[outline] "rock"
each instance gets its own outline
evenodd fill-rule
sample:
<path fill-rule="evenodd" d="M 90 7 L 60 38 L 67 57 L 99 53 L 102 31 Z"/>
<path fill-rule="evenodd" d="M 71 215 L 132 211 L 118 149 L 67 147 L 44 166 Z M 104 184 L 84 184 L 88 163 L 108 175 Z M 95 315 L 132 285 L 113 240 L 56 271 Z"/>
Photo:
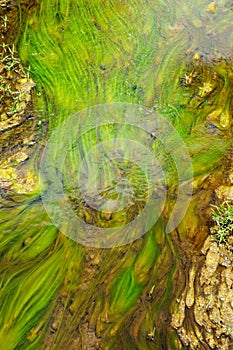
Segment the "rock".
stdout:
<path fill-rule="evenodd" d="M 222 186 L 218 187 L 215 191 L 216 194 L 219 199 L 224 200 L 233 200 L 233 186 Z"/>

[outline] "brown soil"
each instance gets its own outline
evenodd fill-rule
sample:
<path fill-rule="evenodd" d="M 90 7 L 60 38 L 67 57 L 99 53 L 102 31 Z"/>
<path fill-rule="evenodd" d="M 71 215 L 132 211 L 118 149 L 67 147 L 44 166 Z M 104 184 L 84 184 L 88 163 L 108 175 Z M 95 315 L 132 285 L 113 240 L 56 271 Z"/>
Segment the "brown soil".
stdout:
<path fill-rule="evenodd" d="M 180 250 L 180 254 L 186 255 L 185 281 L 185 285 L 182 292 L 174 303 L 173 307 L 172 326 L 176 329 L 181 341 L 187 348 L 192 350 L 201 349 L 218 349 L 223 350 L 232 349 L 233 343 L 233 272 L 232 268 L 233 260 L 233 238 L 229 236 L 229 241 L 220 243 L 212 236 L 210 228 L 215 223 L 211 221 L 211 214 L 210 203 L 218 205 L 224 201 L 233 202 L 231 196 L 233 192 L 233 154 L 231 150 L 223 161 L 220 167 L 214 172 L 200 185 L 200 191 L 198 192 L 199 204 L 188 215 L 193 221 L 194 225 L 188 224 L 189 232 L 183 232 L 178 230 L 178 236 L 182 236 L 185 233 L 188 238 L 190 235 L 190 244 L 187 243 L 189 239 L 184 243 L 177 242 Z M 197 215 L 199 219 L 197 227 L 193 218 Z M 199 241 L 199 245 L 194 243 Z"/>
<path fill-rule="evenodd" d="M 16 37 L 23 26 L 20 22 L 20 18 L 24 18 L 27 12 L 31 10 L 36 5 L 36 1 L 21 1 L 21 11 L 17 2 L 7 0 L 1 0 L 0 3 L 0 95 L 0 126 L 1 140 L 0 151 L 1 155 L 0 162 L 1 166 L 0 175 L 0 181 L 1 193 L 13 189 L 24 191 L 32 189 L 32 179 L 23 179 L 18 170 L 19 166 L 26 163 L 39 136 L 39 127 L 36 114 L 33 109 L 32 96 L 32 91 L 35 85 L 21 64 L 17 52 Z"/>

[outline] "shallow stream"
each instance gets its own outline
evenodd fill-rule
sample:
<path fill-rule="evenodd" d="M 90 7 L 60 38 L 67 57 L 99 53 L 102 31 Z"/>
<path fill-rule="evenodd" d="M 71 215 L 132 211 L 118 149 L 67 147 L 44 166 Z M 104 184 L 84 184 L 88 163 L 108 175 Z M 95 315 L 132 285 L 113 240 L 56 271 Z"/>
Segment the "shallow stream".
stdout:
<path fill-rule="evenodd" d="M 25 13 L 16 43 L 21 61 L 35 85 L 32 91 L 33 107 L 40 136 L 36 144 L 28 147 L 29 157 L 19 165 L 8 165 L 9 169 L 17 168 L 26 177 L 32 179 L 30 188 L 14 186 L 2 197 L 1 210 L 1 321 L 0 343 L 3 350 L 26 349 L 130 349 L 224 349 L 208 338 L 192 312 L 195 299 L 193 286 L 205 258 L 200 249 L 209 233 L 210 215 L 210 203 L 214 203 L 216 187 L 228 184 L 225 175 L 231 172 L 232 133 L 233 33 L 233 6 L 230 1 L 155 0 L 120 1 L 40 0 Z M 231 332 L 224 331 L 220 336 L 231 339 Z"/>

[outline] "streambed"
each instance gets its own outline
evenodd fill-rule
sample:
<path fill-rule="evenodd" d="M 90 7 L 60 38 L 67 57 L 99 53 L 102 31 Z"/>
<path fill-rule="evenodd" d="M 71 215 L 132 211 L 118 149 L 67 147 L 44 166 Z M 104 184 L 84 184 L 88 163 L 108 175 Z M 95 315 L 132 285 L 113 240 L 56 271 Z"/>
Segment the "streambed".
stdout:
<path fill-rule="evenodd" d="M 231 190 L 232 158 L 231 130 L 232 124 L 232 10 L 229 3 L 221 1 L 215 3 L 201 2 L 99 2 L 42 1 L 26 11 L 17 45 L 23 67 L 29 68 L 29 75 L 22 71 L 26 92 L 31 91 L 34 105 L 24 107 L 33 111 L 34 128 L 32 133 L 24 119 L 19 133 L 23 140 L 32 137 L 31 144 L 22 140 L 24 156 L 21 160 L 16 152 L 16 164 L 3 163 L 2 177 L 6 185 L 3 189 L 1 216 L 3 220 L 1 243 L 2 262 L 1 343 L 4 349 L 94 349 L 230 349 L 232 344 L 231 285 L 231 250 L 218 246 L 207 238 L 211 224 L 210 204 L 227 199 Z M 182 222 L 170 234 L 165 232 L 177 195 L 177 175 L 169 155 L 161 160 L 166 173 L 167 199 L 161 216 L 145 235 L 127 245 L 106 249 L 86 247 L 72 240 L 57 229 L 44 209 L 38 184 L 39 166 L 45 144 L 52 132 L 71 116 L 87 107 L 109 102 L 127 103 L 140 105 L 161 114 L 170 121 L 186 144 L 192 159 L 194 190 L 190 205 Z M 75 200 L 71 185 L 75 173 L 66 171 L 78 164 L 73 152 L 66 160 L 69 167 L 62 169 L 63 180 L 73 204 L 80 209 L 81 217 L 101 226 L 108 224 L 110 216 L 102 216 Z M 120 133 L 100 129 L 101 140 L 108 141 L 110 135 L 125 137 L 133 130 L 127 129 Z M 152 131 L 149 142 L 160 155 L 160 145 Z M 24 178 L 31 178 L 27 186 L 20 185 L 18 170 Z M 84 139 L 82 143 L 84 155 L 90 147 L 89 139 Z M 139 214 L 129 210 L 125 221 Z M 3 149 L 9 150 L 8 135 Z M 219 195 L 222 185 L 229 189 Z M 60 150 L 53 150 L 55 159 Z M 39 141 L 35 147 L 35 134 Z M 225 266 L 221 259 L 229 261 Z M 113 200 L 116 193 L 111 193 Z"/>

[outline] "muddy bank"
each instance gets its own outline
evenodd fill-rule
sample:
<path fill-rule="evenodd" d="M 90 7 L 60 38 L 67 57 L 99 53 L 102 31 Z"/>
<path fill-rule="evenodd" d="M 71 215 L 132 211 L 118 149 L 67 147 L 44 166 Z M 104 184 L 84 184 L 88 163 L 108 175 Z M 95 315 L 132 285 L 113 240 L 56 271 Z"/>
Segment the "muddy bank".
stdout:
<path fill-rule="evenodd" d="M 204 218 L 205 225 L 201 224 L 201 220 L 199 226 L 191 228 L 191 230 L 194 238 L 196 234 L 199 244 L 185 258 L 186 262 L 185 286 L 173 306 L 171 325 L 176 329 L 182 344 L 189 349 L 219 349 L 224 350 L 231 349 L 233 345 L 233 306 L 232 302 L 233 294 L 233 272 L 232 268 L 233 260 L 233 232 L 229 232 L 229 238 L 222 242 L 213 235 L 219 228 L 213 220 L 210 205 L 214 203 L 219 206 L 225 201 L 232 205 L 233 201 L 232 194 L 233 189 L 232 174 L 233 153 L 230 150 L 228 155 L 223 162 L 221 167 L 204 182 L 201 187 L 204 187 L 206 192 L 202 198 L 199 216 Z M 182 234 L 182 228 L 180 233 L 178 229 L 178 234 Z M 195 215 L 194 211 L 191 215 Z"/>
<path fill-rule="evenodd" d="M 40 138 L 40 124 L 33 105 L 33 100 L 32 93 L 36 85 L 30 77 L 30 72 L 23 67 L 20 61 L 17 51 L 17 37 L 24 25 L 23 20 L 24 16 L 36 6 L 36 1 L 21 1 L 20 7 L 15 1 L 1 1 L 0 5 L 0 91 L 1 95 L 0 100 L 0 126 L 1 148 L 1 157 L 0 162 L 1 166 L 0 175 L 0 182 L 2 193 L 13 189 L 19 192 L 24 192 L 32 190 L 34 185 L 33 175 L 21 167 L 19 165 L 25 165 L 33 151 L 36 143 Z"/>

